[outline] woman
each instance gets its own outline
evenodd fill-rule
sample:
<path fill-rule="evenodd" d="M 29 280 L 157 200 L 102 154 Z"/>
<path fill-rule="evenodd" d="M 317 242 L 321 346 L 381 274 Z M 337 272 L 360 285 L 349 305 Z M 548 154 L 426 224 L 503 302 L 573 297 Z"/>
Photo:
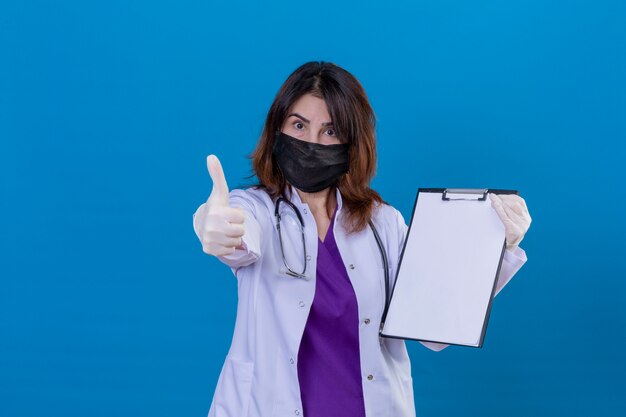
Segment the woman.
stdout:
<path fill-rule="evenodd" d="M 253 170 L 260 182 L 253 187 L 229 191 L 219 160 L 212 154 L 206 160 L 214 186 L 209 199 L 194 212 L 194 228 L 205 253 L 216 256 L 230 267 L 238 280 L 238 307 L 233 339 L 217 384 L 208 416 L 223 417 L 261 416 L 350 417 L 415 416 L 410 360 L 403 339 L 379 338 L 379 325 L 385 302 L 384 271 L 373 228 L 367 226 L 370 219 L 378 232 L 389 262 L 391 287 L 408 227 L 399 211 L 384 202 L 369 186 L 376 167 L 375 117 L 362 86 L 350 73 L 331 63 L 309 62 L 296 69 L 283 84 L 271 105 L 259 143 L 252 155 Z M 497 285 L 497 293 L 526 261 L 525 252 L 518 246 L 531 221 L 523 199 L 514 195 L 498 197 L 490 194 L 494 207 L 506 226 L 507 247 Z M 436 352 L 448 345 L 422 342 Z M 280 231 L 275 222 L 276 209 L 280 215 Z M 301 213 L 303 228 L 295 208 Z"/>

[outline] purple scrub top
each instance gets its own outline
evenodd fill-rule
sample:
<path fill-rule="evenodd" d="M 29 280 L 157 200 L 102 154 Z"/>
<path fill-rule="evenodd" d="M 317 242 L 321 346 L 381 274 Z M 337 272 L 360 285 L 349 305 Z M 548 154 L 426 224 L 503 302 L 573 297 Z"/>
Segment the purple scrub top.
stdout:
<path fill-rule="evenodd" d="M 324 241 L 318 238 L 318 252 L 315 294 L 298 352 L 298 375 L 303 406 L 303 417 L 365 417 L 365 410 L 360 363 L 358 306 L 356 296 L 335 241 L 333 230 L 337 208 L 336 208 Z"/>

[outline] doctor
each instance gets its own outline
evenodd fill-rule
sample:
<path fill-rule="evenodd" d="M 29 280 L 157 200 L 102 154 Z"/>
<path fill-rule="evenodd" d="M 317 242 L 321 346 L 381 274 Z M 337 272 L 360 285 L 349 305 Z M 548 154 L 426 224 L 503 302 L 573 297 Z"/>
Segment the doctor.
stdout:
<path fill-rule="evenodd" d="M 214 255 L 231 268 L 238 282 L 238 304 L 233 339 L 220 374 L 209 411 L 209 417 L 335 417 L 415 417 L 411 366 L 404 340 L 379 337 L 379 326 L 385 302 L 384 270 L 380 250 L 387 252 L 391 289 L 407 229 L 402 213 L 388 204 L 369 186 L 376 167 L 375 117 L 363 88 L 349 72 L 329 62 L 309 62 L 296 69 L 280 88 L 270 108 L 260 140 L 252 155 L 253 170 L 260 183 L 246 189 L 229 190 L 219 159 L 210 154 L 206 162 L 214 186 L 209 197 L 193 214 L 193 226 L 205 253 Z M 507 245 L 496 289 L 496 295 L 527 260 L 524 250 L 518 246 L 532 221 L 523 199 L 517 195 L 490 195 L 491 203 L 504 223 Z M 439 351 L 448 345 L 420 342 L 431 350 Z M 373 230 L 377 230 L 382 246 L 378 245 Z"/>

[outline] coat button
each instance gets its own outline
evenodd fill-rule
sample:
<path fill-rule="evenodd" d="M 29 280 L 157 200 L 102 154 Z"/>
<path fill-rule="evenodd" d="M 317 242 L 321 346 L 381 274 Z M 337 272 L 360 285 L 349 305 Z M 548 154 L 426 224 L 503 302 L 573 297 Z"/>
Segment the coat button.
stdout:
<path fill-rule="evenodd" d="M 364 321 L 365 324 L 369 324 L 370 323 L 370 319 L 368 318 L 367 317 Z"/>
<path fill-rule="evenodd" d="M 349 267 L 351 269 L 355 269 L 355 266 L 352 264 L 350 264 Z"/>
<path fill-rule="evenodd" d="M 306 304 L 302 301 L 300 301 L 299 304 L 300 307 L 304 307 L 305 305 Z"/>
<path fill-rule="evenodd" d="M 306 208 L 302 211 L 304 211 L 304 214 L 308 214 L 308 212 Z"/>
<path fill-rule="evenodd" d="M 371 374 L 367 376 L 368 380 L 373 380 L 373 374 L 372 376 Z"/>
<path fill-rule="evenodd" d="M 294 412 L 295 415 L 299 415 L 300 413 L 299 409 L 295 409 Z"/>
<path fill-rule="evenodd" d="M 293 364 L 294 364 L 294 360 L 292 356 L 290 359 L 290 363 Z"/>
<path fill-rule="evenodd" d="M 309 255 L 307 255 L 306 258 L 307 261 L 310 261 L 311 260 L 311 256 Z"/>

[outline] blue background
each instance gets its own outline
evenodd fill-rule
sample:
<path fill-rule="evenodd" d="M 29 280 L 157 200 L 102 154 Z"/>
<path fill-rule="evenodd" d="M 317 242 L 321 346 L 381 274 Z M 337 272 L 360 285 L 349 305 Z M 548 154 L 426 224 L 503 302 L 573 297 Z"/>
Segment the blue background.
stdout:
<path fill-rule="evenodd" d="M 221 158 L 231 189 L 246 184 L 250 169 L 246 155 L 254 148 L 271 101 L 285 78 L 301 63 L 318 59 L 334 62 L 353 73 L 364 85 L 378 118 L 379 166 L 373 186 L 409 220 L 417 187 L 483 187 L 520 189 L 534 220 L 522 244 L 530 260 L 495 300 L 484 349 L 452 347 L 436 354 L 416 342 L 407 342 L 412 360 L 416 405 L 419 416 L 582 416 L 626 413 L 624 343 L 626 339 L 624 181 L 626 126 L 626 4 L 622 1 L 511 1 L 299 2 L 153 1 L 51 2 L 22 0 L 0 4 L 0 269 L 0 414 L 4 416 L 205 416 L 231 339 L 236 309 L 236 282 L 227 266 L 204 254 L 192 228 L 192 214 L 211 192 L 205 157 L 212 152 Z"/>

